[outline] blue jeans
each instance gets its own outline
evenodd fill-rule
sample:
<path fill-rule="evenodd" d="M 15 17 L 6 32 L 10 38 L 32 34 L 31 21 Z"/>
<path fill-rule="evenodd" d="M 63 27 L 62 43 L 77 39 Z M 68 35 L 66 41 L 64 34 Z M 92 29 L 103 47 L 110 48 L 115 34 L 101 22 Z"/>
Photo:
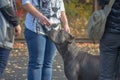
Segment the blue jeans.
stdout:
<path fill-rule="evenodd" d="M 8 60 L 10 52 L 10 50 L 2 48 L 0 48 L 0 76 L 1 78 L 2 74 L 4 71 L 6 67 Z"/>
<path fill-rule="evenodd" d="M 99 80 L 116 80 L 115 78 L 116 74 L 118 76 L 118 80 L 120 80 L 120 74 L 117 73 L 120 73 L 120 34 L 109 33 L 105 33 L 103 36 L 103 37 L 100 42 L 100 75 Z"/>
<path fill-rule="evenodd" d="M 25 29 L 24 33 L 28 48 L 29 53 L 29 57 L 28 72 L 28 80 L 51 80 L 52 78 L 52 66 L 53 62 L 56 52 L 57 51 L 55 46 L 47 36 L 38 34 L 33 32 L 26 28 Z"/>

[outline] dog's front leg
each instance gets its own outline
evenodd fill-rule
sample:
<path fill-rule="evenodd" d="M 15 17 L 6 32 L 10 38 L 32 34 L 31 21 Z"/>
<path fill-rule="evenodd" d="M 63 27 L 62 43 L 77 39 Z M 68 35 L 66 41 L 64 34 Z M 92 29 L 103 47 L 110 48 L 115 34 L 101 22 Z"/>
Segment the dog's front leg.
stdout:
<path fill-rule="evenodd" d="M 67 79 L 70 80 L 78 80 L 78 77 L 76 76 L 70 75 L 72 76 L 67 76 Z"/>
<path fill-rule="evenodd" d="M 64 69 L 65 73 L 65 74 L 68 80 L 79 80 L 78 78 L 79 76 L 77 75 L 80 75 L 76 72 L 80 69 L 78 69 L 74 67 L 71 66 L 73 65 L 71 65 L 67 66 L 65 69 L 64 67 L 65 71 Z M 83 80 L 81 78 L 80 80 Z"/>

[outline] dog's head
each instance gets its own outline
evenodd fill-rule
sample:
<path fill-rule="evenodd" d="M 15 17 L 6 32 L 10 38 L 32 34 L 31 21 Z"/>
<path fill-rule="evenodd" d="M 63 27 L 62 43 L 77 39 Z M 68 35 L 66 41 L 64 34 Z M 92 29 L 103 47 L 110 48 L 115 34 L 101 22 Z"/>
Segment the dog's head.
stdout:
<path fill-rule="evenodd" d="M 72 42 L 74 39 L 74 37 L 64 30 L 52 30 L 47 33 L 47 34 L 50 39 L 55 43 L 57 44 L 61 44 L 67 42 Z"/>

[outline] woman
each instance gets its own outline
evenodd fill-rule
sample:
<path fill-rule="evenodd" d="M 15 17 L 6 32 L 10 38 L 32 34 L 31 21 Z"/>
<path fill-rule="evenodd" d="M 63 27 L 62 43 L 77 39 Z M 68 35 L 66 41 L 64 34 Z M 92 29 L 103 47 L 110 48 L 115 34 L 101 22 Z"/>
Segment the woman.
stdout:
<path fill-rule="evenodd" d="M 119 79 L 117 80 L 120 80 L 120 74 L 118 74 L 118 72 L 120 73 L 120 61 L 119 63 L 120 59 L 120 0 L 115 0 L 115 3 L 114 3 L 111 11 L 107 19 L 106 25 L 105 32 L 101 40 L 100 41 L 100 75 L 99 80 L 116 80 L 115 78 L 116 74 L 118 78 L 119 76 Z M 100 7 L 102 8 L 107 4 L 108 4 L 110 0 L 98 0 L 99 2 Z M 115 69 L 118 68 L 119 68 L 119 69 Z"/>
<path fill-rule="evenodd" d="M 25 33 L 24 31 L 26 41 L 27 43 L 29 54 L 28 74 L 28 80 L 51 80 L 52 78 L 52 65 L 55 55 L 56 51 L 56 47 L 55 46 L 51 41 L 45 34 L 48 31 L 52 29 L 59 30 L 61 21 L 64 28 L 67 32 L 70 32 L 70 27 L 69 29 L 68 23 L 65 12 L 64 3 L 63 5 L 63 0 L 24 0 L 22 1 L 23 7 L 27 12 L 28 12 L 26 16 L 25 25 Z"/>

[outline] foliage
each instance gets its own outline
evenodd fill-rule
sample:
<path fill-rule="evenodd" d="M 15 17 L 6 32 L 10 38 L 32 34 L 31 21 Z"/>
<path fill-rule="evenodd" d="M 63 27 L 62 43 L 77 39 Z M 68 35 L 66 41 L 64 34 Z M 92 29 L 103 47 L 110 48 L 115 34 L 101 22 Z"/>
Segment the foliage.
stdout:
<path fill-rule="evenodd" d="M 65 3 L 66 13 L 69 21 L 70 29 L 71 27 L 71 32 L 72 34 L 77 36 L 78 37 L 87 37 L 86 31 L 86 27 L 88 18 L 92 11 L 92 5 L 90 3 L 86 3 L 82 4 L 83 3 L 78 3 L 78 1 L 76 0 L 70 0 L 70 1 L 68 4 L 67 2 Z"/>
<path fill-rule="evenodd" d="M 23 38 L 24 25 L 25 16 L 26 12 L 22 7 L 22 0 L 15 0 L 17 10 L 16 11 L 16 15 L 18 16 L 19 20 L 19 22 L 22 28 L 22 32 L 21 36 L 17 37 L 17 39 Z"/>
<path fill-rule="evenodd" d="M 25 11 L 22 7 L 22 0 L 15 0 L 17 9 L 16 13 L 19 18 L 23 18 L 24 17 L 26 12 Z"/>
<path fill-rule="evenodd" d="M 66 12 L 68 18 L 70 29 L 71 27 L 71 34 L 76 35 L 76 37 L 87 37 L 86 31 L 86 27 L 88 18 L 92 11 L 92 6 L 91 2 L 92 4 L 91 0 L 64 0 L 65 4 Z M 15 0 L 16 2 L 17 7 L 17 11 L 16 14 L 18 15 L 20 23 L 23 29 L 24 19 L 26 17 L 24 17 L 26 13 L 24 9 L 23 10 L 21 3 L 23 2 L 20 0 Z"/>

